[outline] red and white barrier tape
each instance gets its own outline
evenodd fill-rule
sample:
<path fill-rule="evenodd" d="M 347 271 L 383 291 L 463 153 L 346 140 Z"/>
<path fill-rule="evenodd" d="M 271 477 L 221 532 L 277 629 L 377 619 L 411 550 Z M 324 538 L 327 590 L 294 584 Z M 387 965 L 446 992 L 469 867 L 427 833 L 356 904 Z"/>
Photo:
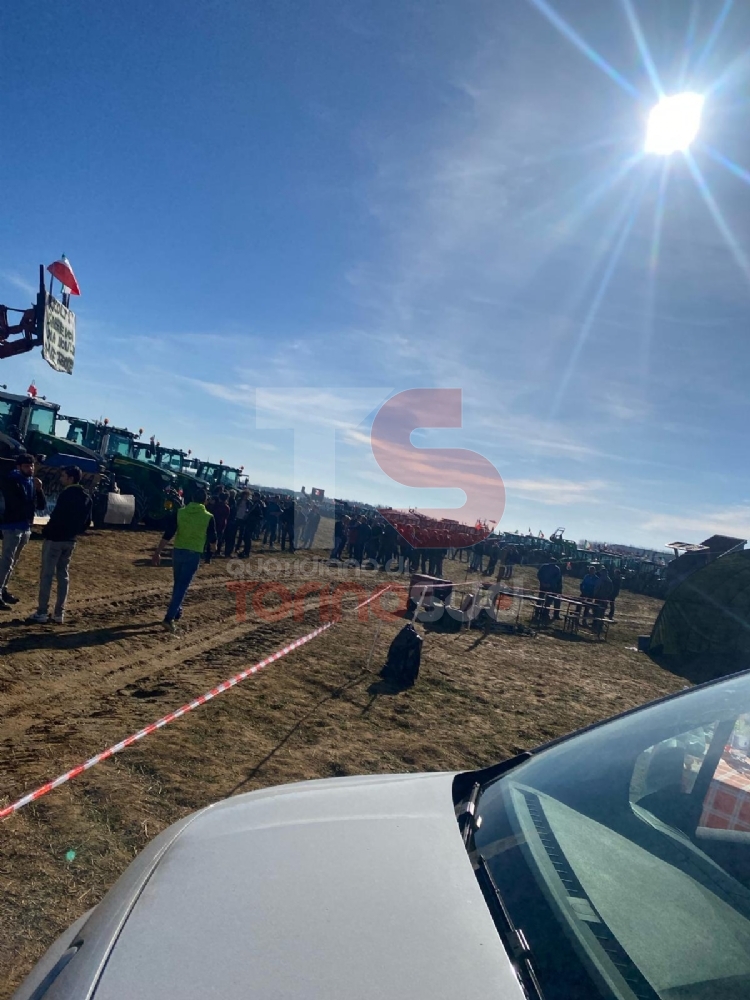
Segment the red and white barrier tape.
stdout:
<path fill-rule="evenodd" d="M 0 821 L 5 819 L 27 805 L 137 742 L 152 733 L 211 700 L 267 666 L 309 642 L 334 625 L 336 621 L 330 621 L 273 653 L 273 654 L 218 685 L 199 697 L 163 717 L 77 766 L 6 807 L 0 809 Z M 359 604 L 355 610 L 361 609 L 390 589 L 390 584 Z"/>

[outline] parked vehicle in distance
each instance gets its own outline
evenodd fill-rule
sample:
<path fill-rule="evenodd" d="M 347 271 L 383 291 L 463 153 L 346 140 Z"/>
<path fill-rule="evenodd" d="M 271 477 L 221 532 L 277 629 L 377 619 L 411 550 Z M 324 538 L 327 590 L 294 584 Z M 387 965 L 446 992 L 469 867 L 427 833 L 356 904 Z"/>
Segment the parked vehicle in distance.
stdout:
<path fill-rule="evenodd" d="M 225 465 L 221 459 L 218 463 L 204 461 L 193 458 L 188 460 L 184 467 L 186 472 L 192 472 L 195 477 L 208 483 L 211 490 L 219 486 L 223 486 L 228 489 L 238 489 L 240 477 L 244 471 L 244 467 L 237 468 Z"/>
<path fill-rule="evenodd" d="M 500 998 L 686 1000 L 747 997 L 750 985 L 750 671 L 662 700 L 479 771 L 354 777 L 297 783 L 234 797 L 186 817 L 157 837 L 135 860 L 101 902 L 63 934 L 15 994 L 16 1000 L 73 1000 L 94 994 L 102 1000 L 149 996 L 187 1000 L 216 996 L 361 998 L 483 996 Z"/>
<path fill-rule="evenodd" d="M 175 477 L 175 487 L 180 490 L 186 501 L 189 501 L 195 489 L 209 489 L 211 484 L 197 476 L 189 466 L 190 454 L 180 449 L 164 447 L 158 442 L 152 440 L 148 442 L 134 441 L 135 456 L 137 460 L 148 463 L 172 473 Z"/>
<path fill-rule="evenodd" d="M 134 524 L 144 522 L 148 525 L 159 526 L 171 512 L 173 504 L 168 491 L 177 489 L 175 474 L 136 457 L 135 446 L 139 436 L 126 428 L 112 427 L 106 418 L 102 421 L 92 421 L 72 416 L 65 416 L 60 418 L 68 422 L 66 441 L 76 442 L 93 450 L 105 460 L 122 493 L 132 494 L 135 498 Z"/>

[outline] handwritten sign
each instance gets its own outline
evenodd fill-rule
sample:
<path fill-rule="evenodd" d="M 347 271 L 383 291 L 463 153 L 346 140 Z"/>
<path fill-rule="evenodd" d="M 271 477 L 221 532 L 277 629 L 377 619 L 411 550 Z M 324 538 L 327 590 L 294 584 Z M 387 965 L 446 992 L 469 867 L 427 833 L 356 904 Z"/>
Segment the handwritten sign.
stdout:
<path fill-rule="evenodd" d="M 72 374 L 75 351 L 75 336 L 76 318 L 74 313 L 48 294 L 46 298 L 43 345 L 42 355 L 51 367 L 57 371 Z"/>

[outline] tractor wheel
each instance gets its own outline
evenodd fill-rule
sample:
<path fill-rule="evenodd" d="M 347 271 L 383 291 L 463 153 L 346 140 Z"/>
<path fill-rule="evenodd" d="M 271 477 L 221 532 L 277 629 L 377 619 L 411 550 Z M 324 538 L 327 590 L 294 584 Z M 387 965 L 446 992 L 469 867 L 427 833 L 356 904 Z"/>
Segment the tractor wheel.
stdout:
<path fill-rule="evenodd" d="M 108 500 L 106 493 L 104 496 L 98 495 L 93 498 L 92 511 L 92 520 L 95 530 L 102 530 L 105 526 L 105 518 Z"/>
<path fill-rule="evenodd" d="M 146 516 L 147 506 L 147 498 L 144 490 L 135 483 L 129 485 L 128 491 L 135 497 L 135 510 L 133 518 L 131 522 L 131 527 L 136 528 Z"/>

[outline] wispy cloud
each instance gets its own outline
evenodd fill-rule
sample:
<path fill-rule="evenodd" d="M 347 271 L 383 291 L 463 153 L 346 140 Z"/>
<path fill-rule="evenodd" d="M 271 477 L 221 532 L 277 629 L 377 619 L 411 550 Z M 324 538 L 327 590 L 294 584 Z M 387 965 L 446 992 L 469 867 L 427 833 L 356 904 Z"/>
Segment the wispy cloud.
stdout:
<path fill-rule="evenodd" d="M 551 479 L 512 479 L 505 479 L 506 493 L 513 494 L 515 498 L 527 499 L 552 506 L 566 506 L 576 504 L 601 504 L 611 496 L 612 484 L 601 480 L 580 481 Z"/>
<path fill-rule="evenodd" d="M 33 285 L 15 271 L 9 270 L 2 270 L 0 273 L 0 278 L 24 293 L 34 300 L 36 298 L 38 287 Z"/>
<path fill-rule="evenodd" d="M 722 508 L 707 508 L 702 511 L 680 512 L 654 515 L 647 518 L 642 525 L 643 531 L 654 532 L 661 532 L 666 541 L 675 540 L 698 542 L 713 534 L 724 534 L 750 540 L 750 505 L 737 504 Z"/>
<path fill-rule="evenodd" d="M 229 385 L 182 375 L 175 375 L 177 379 L 215 398 L 226 402 L 238 404 L 250 408 L 255 407 L 255 386 L 238 384 Z"/>

